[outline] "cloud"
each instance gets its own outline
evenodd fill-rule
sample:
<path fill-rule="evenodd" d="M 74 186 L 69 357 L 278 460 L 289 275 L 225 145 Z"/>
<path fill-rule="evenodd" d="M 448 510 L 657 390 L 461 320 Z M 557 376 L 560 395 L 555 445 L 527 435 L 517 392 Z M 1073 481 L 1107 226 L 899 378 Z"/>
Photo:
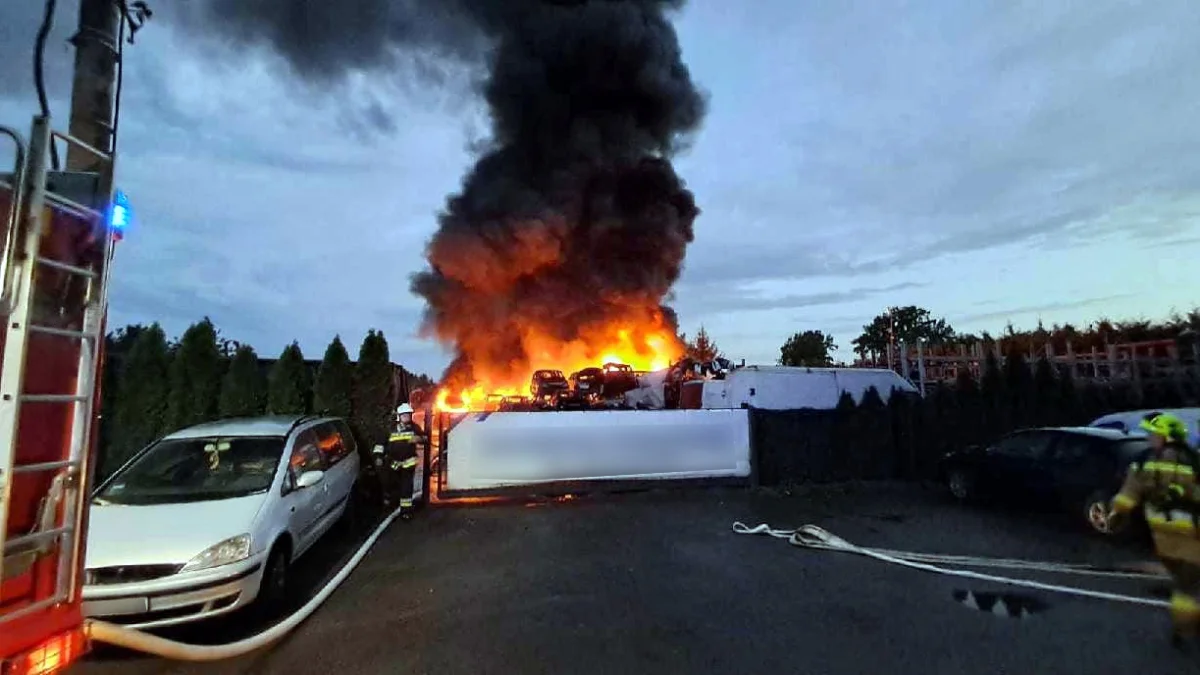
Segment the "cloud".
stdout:
<path fill-rule="evenodd" d="M 1094 308 L 1118 300 L 1138 296 L 1134 293 L 1119 293 L 1100 297 L 1022 306 L 992 311 L 971 313 L 962 315 L 957 319 L 958 323 L 965 325 L 1007 319 L 1024 315 L 1034 315 L 1049 314 L 1066 310 Z"/>
<path fill-rule="evenodd" d="M 371 98 L 359 133 L 347 132 L 347 116 L 356 114 L 330 97 L 296 98 L 290 81 L 273 76 L 270 62 L 204 63 L 161 24 L 151 23 L 126 53 L 128 68 L 122 107 L 119 185 L 130 195 L 136 217 L 130 233 L 118 248 L 112 293 L 112 323 L 160 321 L 175 335 L 203 316 L 210 315 L 226 335 L 252 343 L 264 354 L 274 354 L 295 338 L 309 354 L 318 355 L 336 332 L 355 344 L 370 327 L 384 330 L 392 342 L 394 357 L 416 359 L 409 367 L 436 374 L 446 359 L 439 346 L 415 339 L 422 306 L 407 290 L 409 274 L 422 265 L 423 240 L 433 228 L 433 217 L 467 161 L 463 130 L 478 122 L 467 114 L 451 119 L 435 94 L 427 107 Z M 65 113 L 69 53 L 47 60 L 53 112 Z M 0 93 L 0 119 L 21 125 L 36 111 L 31 96 L 10 96 Z M 370 108 L 385 105 L 404 116 L 407 127 L 394 129 L 392 139 L 379 139 L 386 126 Z M 11 30 L 30 39 L 40 17 L 31 12 L 24 27 Z M 11 65 L 12 41 L 4 41 L 1 62 Z M 348 89 L 362 85 L 350 77 Z"/>
<path fill-rule="evenodd" d="M 953 7 L 888 2 L 830 8 L 819 5 L 768 3 L 763 12 L 735 11 L 697 3 L 691 13 L 696 40 L 711 37 L 717 20 L 732 35 L 752 31 L 761 41 L 738 61 L 740 103 L 715 107 L 706 137 L 721 133 L 721 141 L 699 144 L 690 166 L 719 165 L 728 182 L 723 202 L 742 194 L 741 207 L 751 220 L 792 220 L 791 235 L 754 230 L 739 237 L 744 247 L 795 246 L 812 230 L 834 229 L 857 240 L 853 251 L 896 252 L 894 264 L 900 268 L 926 259 L 1042 237 L 1062 235 L 1104 213 L 1149 196 L 1142 209 L 1162 208 L 1183 187 L 1193 191 L 1200 177 L 1200 156 L 1193 150 L 1189 123 L 1200 111 L 1200 83 L 1184 76 L 1200 56 L 1200 46 L 1179 28 L 1200 18 L 1200 8 L 1179 3 L 1101 8 L 1084 2 L 982 3 Z M 724 51 L 709 49 L 697 54 L 696 69 L 718 68 L 712 61 L 727 58 Z M 1117 227 L 1155 234 L 1154 226 L 1122 221 Z M 784 24 L 789 27 L 787 41 L 770 38 Z M 762 273 L 785 266 L 767 257 Z"/>
<path fill-rule="evenodd" d="M 0 13 L 0 96 L 32 103 L 36 102 L 33 73 L 33 58 L 35 37 L 42 20 L 45 2 L 36 0 L 21 0 L 5 3 Z M 73 49 L 66 42 L 74 33 L 78 18 L 78 2 L 64 0 L 57 2 L 53 18 L 53 26 L 46 43 L 44 78 L 49 94 L 61 97 L 68 91 L 71 74 Z"/>
<path fill-rule="evenodd" d="M 899 282 L 880 287 L 860 286 L 842 289 L 804 293 L 788 293 L 780 294 L 752 286 L 732 285 L 719 281 L 705 283 L 702 289 L 689 286 L 689 297 L 701 299 L 699 303 L 703 313 L 734 313 L 772 311 L 811 308 L 867 301 L 878 296 L 924 288 L 925 284 L 914 282 Z"/>
<path fill-rule="evenodd" d="M 709 121 L 677 165 L 703 209 L 674 300 L 684 327 L 707 325 L 724 348 L 753 360 L 773 360 L 785 335 L 806 327 L 835 331 L 843 343 L 886 304 L 928 303 L 957 327 L 992 325 L 1009 317 L 1089 311 L 1119 314 L 1126 305 L 1164 312 L 1200 281 L 1200 269 L 1185 262 L 1200 254 L 1200 80 L 1191 76 L 1200 53 L 1190 27 L 1200 22 L 1200 6 L 1192 3 L 1100 4 L 1076 0 L 996 0 L 978 3 L 801 3 L 779 0 L 745 3 L 693 0 L 678 23 L 685 57 L 696 79 L 712 94 Z M 119 182 L 135 202 L 136 226 L 118 250 L 113 293 L 114 321 L 162 320 L 175 331 L 206 314 L 269 354 L 298 338 L 307 353 L 318 353 L 335 331 L 354 344 L 369 326 L 385 329 L 395 347 L 435 373 L 446 361 L 440 347 L 414 338 L 422 306 L 406 289 L 444 202 L 472 161 L 471 143 L 486 136 L 487 116 L 470 92 L 470 75 L 417 59 L 382 78 L 359 73 L 323 91 L 301 83 L 269 55 L 188 40 L 162 7 L 128 50 Z M 22 0 L 0 8 L 0 122 L 23 128 L 36 108 L 29 63 L 42 3 Z M 75 3 L 63 0 L 47 50 L 46 77 L 56 117 L 65 118 Z M 1033 265 L 1053 252 L 1056 269 L 1033 274 Z M 1076 286 L 1047 284 L 1045 276 L 1081 277 Z M 997 248 L 1012 252 L 1002 268 L 988 261 Z"/>

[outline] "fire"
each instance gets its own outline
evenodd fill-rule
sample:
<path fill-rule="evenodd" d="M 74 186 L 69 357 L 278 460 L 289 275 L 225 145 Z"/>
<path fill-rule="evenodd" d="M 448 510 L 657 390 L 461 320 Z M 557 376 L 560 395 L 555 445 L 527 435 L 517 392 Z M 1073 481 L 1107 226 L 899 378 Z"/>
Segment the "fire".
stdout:
<path fill-rule="evenodd" d="M 566 376 L 588 367 L 598 367 L 608 363 L 619 363 L 628 365 L 636 371 L 655 371 L 667 368 L 684 354 L 684 347 L 673 330 L 662 326 L 655 325 L 647 327 L 624 327 L 603 331 L 595 338 L 563 342 L 534 331 L 527 331 L 522 336 L 523 351 L 529 355 L 529 363 L 522 377 L 516 378 L 484 372 L 476 365 L 476 381 L 473 385 L 458 389 L 444 387 L 438 391 L 435 401 L 436 409 L 447 412 L 464 412 L 481 409 L 489 397 L 528 395 L 530 380 L 534 371 L 541 369 L 561 370 Z M 515 372 L 511 367 L 503 371 Z"/>

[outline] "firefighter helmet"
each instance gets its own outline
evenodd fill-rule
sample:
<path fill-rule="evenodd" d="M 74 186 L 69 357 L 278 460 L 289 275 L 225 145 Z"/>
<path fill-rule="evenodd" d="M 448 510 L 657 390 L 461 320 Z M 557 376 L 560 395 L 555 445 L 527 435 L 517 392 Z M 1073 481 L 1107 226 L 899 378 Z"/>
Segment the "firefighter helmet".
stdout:
<path fill-rule="evenodd" d="M 1185 423 L 1174 414 L 1155 412 L 1145 416 L 1140 424 L 1140 428 L 1152 434 L 1158 435 L 1170 441 L 1184 443 L 1187 439 L 1187 428 Z"/>
<path fill-rule="evenodd" d="M 397 407 L 396 412 L 397 415 L 406 414 L 412 414 L 414 411 L 411 405 L 404 403 Z"/>

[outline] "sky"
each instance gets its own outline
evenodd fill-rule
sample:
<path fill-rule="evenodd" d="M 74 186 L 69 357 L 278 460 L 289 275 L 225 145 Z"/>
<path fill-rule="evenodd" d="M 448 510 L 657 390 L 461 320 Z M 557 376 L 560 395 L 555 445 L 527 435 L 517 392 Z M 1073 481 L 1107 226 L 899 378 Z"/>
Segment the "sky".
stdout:
<path fill-rule="evenodd" d="M 686 61 L 710 100 L 707 121 L 676 166 L 703 210 L 672 303 L 689 335 L 703 325 L 729 358 L 772 364 L 789 334 L 813 328 L 832 333 L 844 359 L 863 325 L 889 305 L 920 305 L 969 332 L 1110 318 L 1158 318 L 1199 304 L 1200 204 L 1200 44 L 1191 28 L 1200 23 L 1200 3 L 1037 0 L 800 3 L 793 0 L 693 0 L 675 19 Z M 227 337 L 252 344 L 267 357 L 297 339 L 307 356 L 317 359 L 336 333 L 354 350 L 370 327 L 386 332 L 394 361 L 436 376 L 449 360 L 445 350 L 416 336 L 423 303 L 409 292 L 409 276 L 424 266 L 424 244 L 436 229 L 436 215 L 473 162 L 472 147 L 488 134 L 486 111 L 468 88 L 452 78 L 441 88 L 404 70 L 391 77 L 357 78 L 338 92 L 301 85 L 271 55 L 227 52 L 187 40 L 164 19 L 171 5 L 164 1 L 129 49 L 120 124 L 118 183 L 132 201 L 136 222 L 117 252 L 109 326 L 158 321 L 173 335 L 207 314 Z M 42 3 L 22 0 L 0 6 L 0 122 L 25 129 L 36 109 L 29 63 Z M 49 44 L 46 74 L 53 110 L 65 122 L 76 2 L 63 0 Z M 371 124 L 384 109 L 396 124 Z"/>

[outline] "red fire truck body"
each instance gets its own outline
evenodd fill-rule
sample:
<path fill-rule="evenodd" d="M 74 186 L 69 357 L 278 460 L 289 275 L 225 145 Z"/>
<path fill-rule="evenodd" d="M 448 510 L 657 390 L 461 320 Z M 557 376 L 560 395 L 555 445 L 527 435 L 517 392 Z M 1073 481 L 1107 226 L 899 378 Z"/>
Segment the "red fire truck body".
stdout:
<path fill-rule="evenodd" d="M 87 649 L 81 594 L 90 470 L 95 447 L 109 264 L 120 230 L 112 225 L 112 157 L 66 135 L 51 131 L 48 118 L 35 118 L 28 144 L 18 131 L 0 126 L 0 132 L 17 144 L 16 165 L 12 174 L 0 174 L 0 224 L 5 226 L 0 271 L 0 311 L 5 321 L 0 339 L 0 564 L 0 673 L 7 675 L 53 673 L 66 667 Z M 98 173 L 49 171 L 50 144 L 57 140 L 94 157 Z"/>

